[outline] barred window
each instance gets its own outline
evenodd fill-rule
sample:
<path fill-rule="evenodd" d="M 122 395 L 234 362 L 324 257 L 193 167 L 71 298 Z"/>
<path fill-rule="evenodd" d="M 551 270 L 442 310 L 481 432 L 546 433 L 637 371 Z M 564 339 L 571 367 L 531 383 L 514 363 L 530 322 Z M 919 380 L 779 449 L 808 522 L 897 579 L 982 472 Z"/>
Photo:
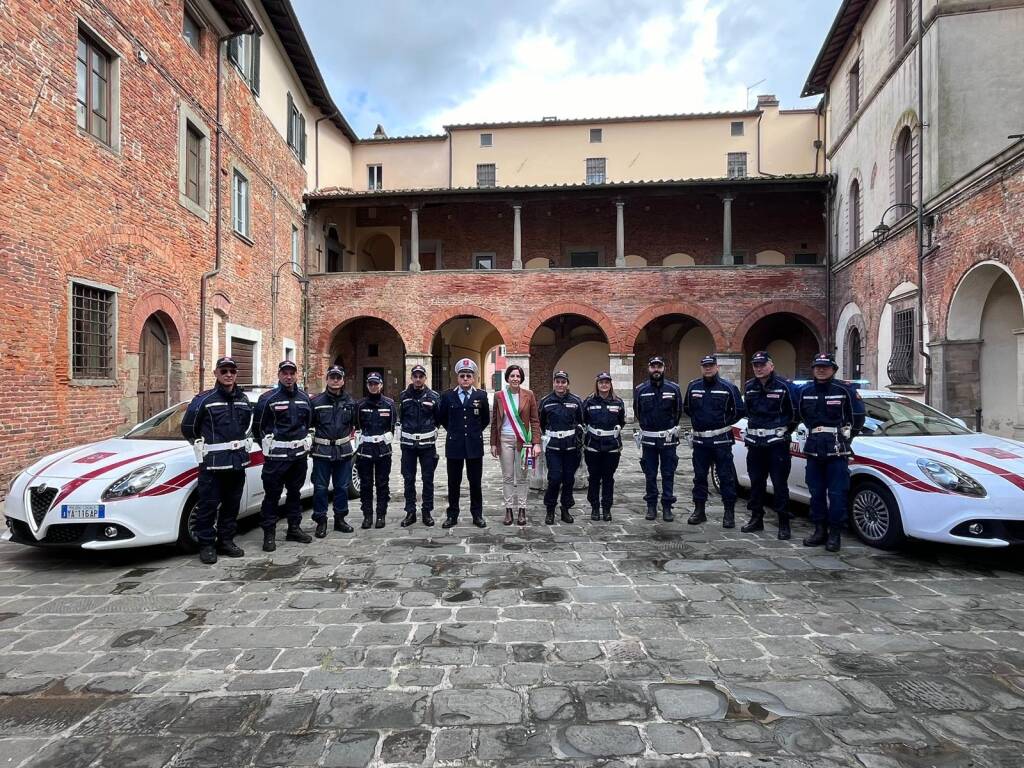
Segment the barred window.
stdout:
<path fill-rule="evenodd" d="M 480 133 L 480 147 L 489 147 L 493 146 L 493 133 Z"/>
<path fill-rule="evenodd" d="M 111 291 L 79 283 L 72 283 L 72 340 L 72 379 L 112 379 L 116 376 L 113 367 L 114 329 L 114 310 L 115 294 Z"/>
<path fill-rule="evenodd" d="M 893 332 L 892 353 L 886 370 L 891 383 L 895 385 L 906 385 L 913 384 L 913 376 L 915 321 L 915 312 L 913 308 L 894 311 L 893 316 Z"/>
<path fill-rule="evenodd" d="M 479 164 L 476 166 L 477 178 L 477 187 L 496 187 L 496 168 L 495 164 Z"/>
<path fill-rule="evenodd" d="M 606 181 L 606 158 L 586 158 L 586 184 L 604 184 Z"/>
<path fill-rule="evenodd" d="M 743 152 L 739 153 L 735 153 L 729 152 L 727 162 L 727 174 L 728 178 L 745 178 L 747 175 L 747 153 Z"/>

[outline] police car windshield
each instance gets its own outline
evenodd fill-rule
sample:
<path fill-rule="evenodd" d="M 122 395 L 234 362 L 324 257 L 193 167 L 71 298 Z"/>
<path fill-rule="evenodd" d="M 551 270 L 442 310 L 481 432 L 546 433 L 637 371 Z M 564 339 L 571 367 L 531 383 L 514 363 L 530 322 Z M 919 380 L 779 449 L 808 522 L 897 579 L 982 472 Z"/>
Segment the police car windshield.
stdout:
<path fill-rule="evenodd" d="M 161 412 L 136 426 L 123 436 L 128 439 L 157 440 L 184 440 L 180 428 L 188 404 L 183 402 L 176 405 L 171 408 Z"/>
<path fill-rule="evenodd" d="M 861 434 L 865 436 L 941 436 L 971 434 L 968 430 L 937 411 L 909 398 L 897 396 L 886 397 L 864 395 L 863 402 L 866 412 L 865 424 Z"/>

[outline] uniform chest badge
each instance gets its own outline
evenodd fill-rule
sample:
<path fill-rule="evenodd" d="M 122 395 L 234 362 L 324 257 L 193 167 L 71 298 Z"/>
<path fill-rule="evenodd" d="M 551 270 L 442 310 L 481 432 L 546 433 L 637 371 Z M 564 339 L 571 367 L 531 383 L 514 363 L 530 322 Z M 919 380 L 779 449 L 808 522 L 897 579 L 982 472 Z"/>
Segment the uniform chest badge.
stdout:
<path fill-rule="evenodd" d="M 620 411 L 620 407 L 618 406 L 608 406 L 608 411 L 611 413 L 616 413 Z"/>
<path fill-rule="evenodd" d="M 282 403 L 280 404 L 275 404 L 272 406 L 274 410 L 279 411 L 288 410 L 288 403 Z"/>
<path fill-rule="evenodd" d="M 837 399 L 833 400 L 826 400 L 826 405 L 829 406 L 838 406 L 842 405 L 842 400 L 840 399 Z"/>

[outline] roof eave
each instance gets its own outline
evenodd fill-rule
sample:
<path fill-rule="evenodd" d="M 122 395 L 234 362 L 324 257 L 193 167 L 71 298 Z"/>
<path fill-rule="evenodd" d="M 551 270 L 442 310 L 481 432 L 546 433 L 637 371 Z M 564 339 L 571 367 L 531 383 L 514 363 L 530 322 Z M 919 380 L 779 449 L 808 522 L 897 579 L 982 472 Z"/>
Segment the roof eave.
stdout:
<path fill-rule="evenodd" d="M 836 63 L 865 8 L 872 0 L 843 0 L 809 73 L 801 92 L 801 98 L 823 94 L 828 84 L 828 79 Z"/>

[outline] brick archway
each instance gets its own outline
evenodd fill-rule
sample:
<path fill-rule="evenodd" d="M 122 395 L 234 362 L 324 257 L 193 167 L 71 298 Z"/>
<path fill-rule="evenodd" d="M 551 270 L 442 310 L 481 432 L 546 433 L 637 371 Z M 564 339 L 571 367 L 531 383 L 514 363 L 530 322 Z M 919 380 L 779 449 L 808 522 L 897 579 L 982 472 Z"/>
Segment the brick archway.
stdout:
<path fill-rule="evenodd" d="M 131 353 L 139 353 L 139 342 L 144 324 L 151 315 L 156 314 L 161 321 L 168 336 L 172 358 L 179 359 L 185 356 L 190 347 L 190 340 L 182 312 L 175 299 L 169 294 L 159 289 L 148 292 L 137 300 L 132 312 L 128 336 L 126 340 L 126 352 Z"/>
<path fill-rule="evenodd" d="M 706 327 L 713 337 L 716 349 L 720 351 L 726 351 L 728 340 L 720 324 L 707 309 L 699 305 L 686 302 L 670 302 L 649 307 L 637 316 L 636 320 L 628 327 L 621 337 L 617 354 L 629 354 L 633 352 L 637 338 L 646 325 L 659 317 L 667 315 L 685 315 L 697 321 Z"/>
<path fill-rule="evenodd" d="M 440 310 L 431 317 L 427 324 L 418 350 L 413 346 L 406 345 L 408 350 L 428 354 L 432 347 L 434 338 L 444 324 L 454 318 L 461 316 L 470 316 L 477 317 L 490 323 L 498 332 L 509 353 L 518 353 L 519 349 L 513 349 L 509 346 L 516 337 L 512 334 L 506 321 L 494 313 L 476 305 L 459 305 Z"/>
<path fill-rule="evenodd" d="M 410 334 L 390 314 L 368 310 L 362 310 L 356 315 L 347 318 L 329 327 L 325 326 L 318 336 L 314 350 L 315 354 L 321 356 L 329 354 L 331 343 L 337 333 L 346 325 L 361 318 L 373 318 L 388 324 L 398 335 L 408 351 L 413 347 L 409 344 Z"/>
<path fill-rule="evenodd" d="M 752 310 L 741 320 L 731 338 L 729 349 L 736 351 L 742 351 L 744 340 L 750 330 L 758 320 L 771 315 L 783 313 L 795 315 L 805 322 L 815 335 L 820 349 L 825 335 L 824 331 L 826 323 L 824 315 L 812 307 L 799 302 L 787 301 L 774 301 L 765 303 Z"/>
<path fill-rule="evenodd" d="M 556 302 L 548 305 L 536 312 L 531 314 L 532 319 L 523 330 L 519 338 L 518 347 L 523 350 L 529 350 L 532 339 L 537 330 L 546 322 L 561 315 L 577 315 L 588 319 L 604 333 L 611 353 L 616 354 L 622 354 L 619 345 L 621 333 L 616 323 L 603 312 L 591 306 L 577 303 Z"/>

